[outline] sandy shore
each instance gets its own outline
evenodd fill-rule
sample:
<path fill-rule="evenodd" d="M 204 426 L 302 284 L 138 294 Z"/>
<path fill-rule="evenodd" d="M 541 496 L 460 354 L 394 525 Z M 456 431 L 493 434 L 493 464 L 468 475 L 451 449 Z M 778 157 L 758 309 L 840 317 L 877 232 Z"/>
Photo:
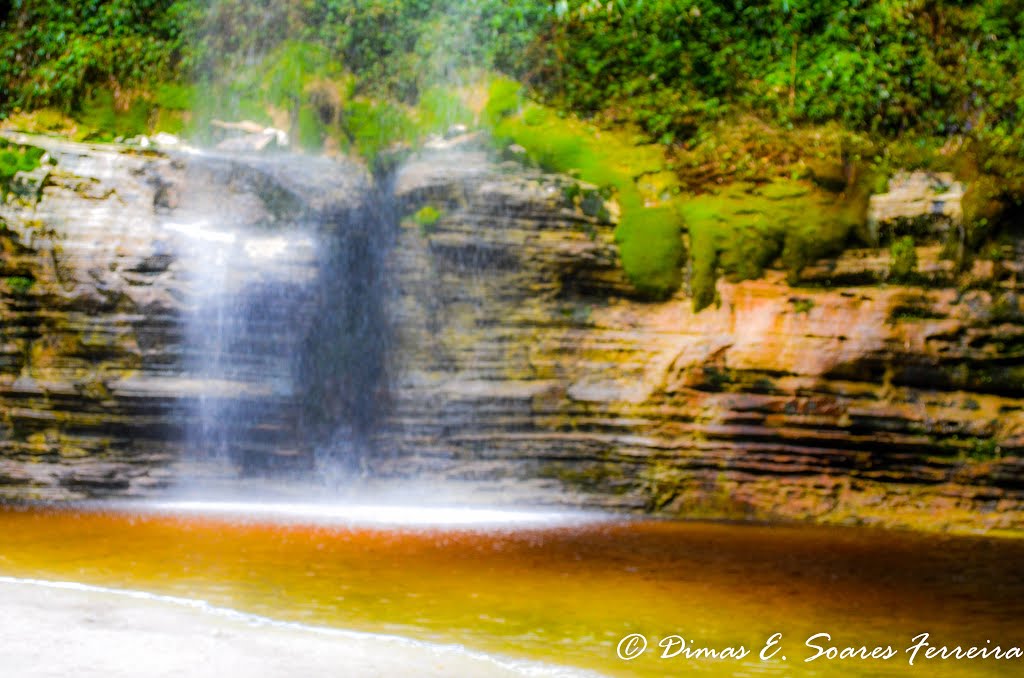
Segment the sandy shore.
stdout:
<path fill-rule="evenodd" d="M 0 578 L 0 665 L 3 675 L 21 678 L 163 678 L 287 678 L 340 677 L 351 678 L 423 676 L 442 677 L 584 676 L 593 674 L 548 665 L 496 658 L 454 646 L 434 645 L 395 637 L 283 623 L 214 607 L 198 601 L 71 584 Z"/>

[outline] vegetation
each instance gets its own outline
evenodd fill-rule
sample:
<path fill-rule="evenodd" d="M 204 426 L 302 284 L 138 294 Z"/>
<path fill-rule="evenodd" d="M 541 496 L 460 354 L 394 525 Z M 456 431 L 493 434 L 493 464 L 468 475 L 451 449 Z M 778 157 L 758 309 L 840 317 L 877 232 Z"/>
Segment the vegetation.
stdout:
<path fill-rule="evenodd" d="M 908 235 L 893 241 L 890 246 L 891 263 L 889 273 L 889 279 L 895 281 L 905 281 L 911 278 L 916 272 L 918 260 L 913 236 Z"/>
<path fill-rule="evenodd" d="M 35 280 L 31 278 L 22 276 L 10 276 L 5 278 L 5 281 L 8 287 L 14 294 L 21 295 L 26 295 L 35 283 Z"/>
<path fill-rule="evenodd" d="M 527 100 L 518 84 L 504 79 L 497 79 L 491 86 L 485 115 L 499 144 L 515 143 L 523 147 L 530 161 L 547 170 L 571 174 L 616 194 L 621 210 L 616 236 L 626 273 L 639 291 L 653 298 L 663 298 L 679 287 L 682 258 L 681 221 L 673 203 L 675 182 L 668 182 L 657 195 L 645 195 L 637 179 L 662 172 L 666 163 L 662 149 L 653 145 L 632 143 L 621 131 L 603 130 L 567 116 L 559 116 L 556 111 Z"/>
<path fill-rule="evenodd" d="M 865 199 L 898 167 L 952 170 L 967 182 L 964 234 L 954 249 L 959 260 L 981 249 L 1020 213 L 1024 195 L 1024 79 L 1017 64 L 1024 49 L 1024 11 L 1015 0 L 744 0 L 527 0 L 511 3 L 498 0 L 284 0 L 14 0 L 0 5 L 0 118 L 13 125 L 85 138 L 125 137 L 161 130 L 212 141 L 211 121 L 248 119 L 285 129 L 302 150 L 357 153 L 377 168 L 390 152 L 460 123 L 487 129 L 499 147 L 517 144 L 537 167 L 574 174 L 619 203 L 617 235 L 625 271 L 639 292 L 652 299 L 668 296 L 683 282 L 682 264 L 688 261 L 690 289 L 697 309 L 713 302 L 716 276 L 749 277 L 780 264 L 794 280 L 806 263 L 858 241 L 877 245 L 863 227 Z M 893 240 L 894 278 L 910 275 L 914 266 L 904 240 Z M 587 209 L 602 202 L 590 195 Z"/>
<path fill-rule="evenodd" d="M 813 299 L 803 298 L 795 298 L 790 300 L 793 305 L 794 311 L 798 314 L 809 314 L 811 310 L 813 310 L 815 303 Z"/>
<path fill-rule="evenodd" d="M 39 148 L 13 144 L 0 137 L 0 198 L 5 198 L 15 174 L 19 172 L 28 172 L 38 168 L 45 151 Z"/>
<path fill-rule="evenodd" d="M 412 215 L 412 220 L 420 227 L 421 231 L 424 235 L 428 235 L 433 232 L 437 223 L 440 219 L 442 214 L 438 209 L 431 205 L 425 205 Z"/>

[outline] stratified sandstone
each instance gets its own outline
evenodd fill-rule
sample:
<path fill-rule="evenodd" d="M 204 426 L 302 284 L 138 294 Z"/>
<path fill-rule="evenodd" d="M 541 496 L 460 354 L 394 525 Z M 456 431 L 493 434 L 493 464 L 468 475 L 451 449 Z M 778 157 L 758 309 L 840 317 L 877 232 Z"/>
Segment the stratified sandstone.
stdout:
<path fill-rule="evenodd" d="M 1022 243 L 1002 261 L 977 263 L 971 289 L 952 288 L 953 263 L 940 259 L 938 244 L 919 247 L 919 285 L 882 285 L 890 264 L 887 249 L 854 251 L 806 270 L 801 287 L 789 287 L 780 271 L 756 281 L 719 282 L 720 305 L 695 314 L 684 290 L 666 303 L 634 302 L 617 266 L 611 226 L 586 218 L 566 205 L 557 178 L 530 178 L 470 155 L 426 157 L 403 168 L 395 190 L 411 212 L 428 201 L 444 213 L 428 234 L 407 221 L 395 254 L 395 274 L 403 289 L 398 305 L 404 359 L 398 411 L 387 443 L 395 452 L 393 474 L 549 480 L 551 486 L 578 489 L 581 502 L 687 516 L 782 518 L 959 529 L 1021 529 L 1024 517 L 1023 329 L 1017 280 Z M 898 210 L 886 197 L 878 200 L 901 219 L 915 216 L 912 209 Z"/>
<path fill-rule="evenodd" d="M 1024 525 L 1024 321 L 1019 286 L 1024 240 L 962 270 L 942 256 L 948 225 L 918 240 L 916 269 L 908 284 L 886 284 L 892 264 L 889 248 L 851 250 L 806 268 L 797 287 L 772 270 L 759 280 L 718 283 L 721 303 L 696 314 L 684 289 L 666 303 L 639 302 L 621 271 L 611 223 L 599 219 L 613 210 L 583 210 L 572 180 L 492 162 L 483 151 L 447 149 L 412 159 L 374 193 L 362 173 L 344 164 L 148 154 L 46 141 L 57 162 L 38 182 L 38 194 L 3 205 L 3 277 L 35 280 L 29 289 L 3 284 L 1 493 L 5 496 L 58 498 L 155 492 L 183 473 L 197 398 L 214 390 L 249 414 L 235 442 L 242 472 L 273 472 L 275 455 L 299 461 L 292 468 L 312 468 L 317 447 L 302 428 L 311 406 L 339 402 L 350 411 L 341 428 L 367 437 L 363 470 L 386 479 L 465 480 L 532 493 L 533 498 L 685 516 L 805 520 L 963 530 L 1020 530 Z M 282 350 L 242 368 L 235 383 L 205 382 L 189 371 L 191 342 L 183 328 L 195 290 L 186 231 L 204 218 L 251 235 L 251 266 L 275 286 L 295 286 L 280 302 L 294 306 L 283 335 L 273 314 L 245 331 Z M 361 248 L 336 249 L 332 259 L 319 251 L 355 228 L 383 255 L 383 287 L 336 283 L 341 261 L 358 270 Z M 947 202 L 937 209 L 927 194 L 915 208 L 890 195 L 876 199 L 877 223 L 893 232 L 928 211 L 953 224 L 959 216 Z M 391 334 L 361 352 L 336 334 L 373 311 Z M 353 213 L 398 222 L 397 229 L 353 227 Z M 320 356 L 298 372 L 282 356 L 299 349 Z M 315 224 L 312 249 L 295 236 L 294 224 Z M 285 238 L 284 250 L 257 246 L 267 233 Z M 320 373 L 336 390 L 360 382 L 340 395 L 310 383 Z M 344 347 L 341 352 L 318 349 L 331 340 Z M 242 274 L 234 287 L 254 284 Z"/>
<path fill-rule="evenodd" d="M 147 494 L 167 486 L 182 474 L 181 463 L 208 460 L 213 454 L 197 449 L 191 435 L 204 411 L 222 412 L 224 400 L 261 415 L 230 430 L 252 446 L 272 440 L 278 453 L 293 454 L 293 429 L 299 407 L 295 395 L 275 385 L 292 377 L 288 357 L 269 350 L 248 363 L 240 359 L 227 382 L 199 368 L 212 360 L 203 351 L 249 348 L 257 341 L 293 342 L 313 311 L 308 291 L 319 272 L 319 254 L 310 234 L 341 218 L 368 192 L 361 170 L 328 162 L 275 161 L 180 153 L 174 155 L 16 135 L 11 140 L 44 147 L 55 162 L 35 171 L 35 190 L 10 194 L 0 208 L 0 316 L 3 322 L 0 356 L 0 497 L 55 499 Z M 286 327 L 261 326 L 263 311 L 233 333 L 234 347 L 207 340 L 223 329 L 187 321 L 202 293 L 229 293 L 259 285 L 277 290 L 281 304 L 293 304 Z M 222 289 L 210 291 L 211 279 L 194 264 L 226 244 L 236 247 L 235 264 L 215 280 Z M 217 261 L 205 261 L 204 266 L 216 269 Z M 288 285 L 302 289 L 286 295 Z"/>

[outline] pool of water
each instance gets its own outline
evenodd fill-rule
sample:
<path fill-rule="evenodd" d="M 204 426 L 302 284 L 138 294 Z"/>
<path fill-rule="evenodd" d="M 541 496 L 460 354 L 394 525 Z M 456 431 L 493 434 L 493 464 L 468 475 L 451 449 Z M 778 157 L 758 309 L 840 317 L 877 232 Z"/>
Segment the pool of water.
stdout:
<path fill-rule="evenodd" d="M 369 506 L 251 505 L 237 502 L 51 508 L 31 506 L 0 506 L 0 576 L 65 581 L 195 599 L 283 621 L 400 635 L 432 642 L 462 644 L 477 651 L 591 669 L 610 676 L 715 675 L 838 675 L 1022 676 L 1024 659 L 925 659 L 923 648 L 911 667 L 907 650 L 915 636 L 927 632 L 933 646 L 1024 647 L 1020 621 L 1024 612 L 1024 541 L 928 535 L 876 530 L 615 519 L 591 514 L 408 509 Z M 821 632 L 832 636 L 813 643 L 824 648 L 892 646 L 897 654 L 889 659 L 806 659 L 817 652 L 804 641 Z M 750 650 L 744 658 L 662 658 L 658 643 L 675 634 L 695 648 Z M 619 642 L 628 634 L 643 634 L 649 649 L 628 662 L 616 656 L 639 645 Z M 768 638 L 781 632 L 780 652 L 767 662 L 758 657 Z"/>

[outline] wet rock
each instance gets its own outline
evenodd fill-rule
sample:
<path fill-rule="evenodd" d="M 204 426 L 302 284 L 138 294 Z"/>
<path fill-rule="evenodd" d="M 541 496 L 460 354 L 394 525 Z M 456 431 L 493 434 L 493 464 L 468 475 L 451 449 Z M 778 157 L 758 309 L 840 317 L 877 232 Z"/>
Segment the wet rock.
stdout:
<path fill-rule="evenodd" d="M 13 201 L 1 206 L 0 317 L 0 496 L 56 499 L 145 494 L 170 484 L 186 454 L 184 435 L 198 394 L 215 388 L 185 375 L 189 357 L 183 318 L 192 310 L 196 281 L 191 277 L 189 260 L 203 241 L 203 230 L 240 228 L 253 234 L 239 245 L 256 261 L 270 247 L 279 261 L 262 272 L 270 281 L 286 276 L 309 280 L 317 275 L 316 250 L 289 247 L 286 237 L 273 238 L 272 229 L 299 223 L 317 225 L 331 214 L 354 210 L 367 192 L 365 174 L 354 166 L 328 162 L 300 168 L 267 160 L 249 162 L 225 155 L 145 153 L 127 147 L 90 145 L 19 135 L 16 141 L 44 147 L 56 162 L 40 185 L 36 202 Z M 264 389 L 256 395 L 234 391 L 229 397 L 249 399 L 253 408 L 273 414 L 255 423 L 249 436 L 268 441 L 297 411 L 296 403 Z M 281 366 L 254 365 L 253 382 L 272 379 Z M 275 329 L 253 325 L 253 331 L 273 341 Z"/>
<path fill-rule="evenodd" d="M 967 531 L 1024 528 L 1024 367 L 1024 328 L 1021 324 L 1022 242 L 1005 244 L 1005 255 L 958 274 L 935 243 L 918 244 L 918 285 L 878 284 L 891 264 L 888 246 L 849 251 L 806 268 L 800 289 L 789 286 L 783 271 L 769 271 L 759 280 L 717 283 L 721 304 L 696 314 L 684 293 L 658 304 L 632 302 L 609 221 L 597 204 L 565 199 L 571 180 L 491 160 L 472 146 L 426 153 L 401 165 L 393 178 L 398 233 L 383 228 L 387 214 L 363 226 L 360 236 L 390 238 L 382 279 L 391 287 L 378 297 L 395 335 L 389 344 L 386 389 L 393 405 L 369 432 L 375 451 L 364 470 L 381 477 L 472 481 L 534 501 L 554 500 L 686 516 L 803 520 Z M 295 434 L 295 399 L 273 391 L 281 366 L 252 366 L 246 387 L 197 382 L 182 371 L 186 341 L 180 320 L 190 297 L 182 246 L 201 219 L 264 235 L 293 219 L 336 231 L 370 190 L 365 172 L 329 161 L 134 152 L 39 139 L 58 160 L 34 207 L 3 205 L 3 276 L 30 281 L 0 285 L 0 408 L 0 496 L 59 498 L 152 493 L 183 472 L 182 428 L 199 393 L 237 400 L 266 418 L 251 433 L 251 453 L 269 469 L 308 467 L 310 451 Z M 274 262 L 279 242 L 272 240 L 246 243 L 268 275 L 318 281 L 318 258 L 307 254 Z M 876 211 L 879 223 L 904 228 L 930 199 L 956 192 L 917 178 L 916 213 L 887 198 Z M 412 217 L 426 205 L 442 215 L 425 230 Z M 252 325 L 273 341 L 273 322 Z M 356 318 L 361 300 L 349 299 L 344 307 Z M 971 289 L 960 289 L 958 275 L 971 275 Z M 274 318 L 261 306 L 252 317 Z"/>
<path fill-rule="evenodd" d="M 951 173 L 914 171 L 897 173 L 889 182 L 887 193 L 873 195 L 870 200 L 868 222 L 873 235 L 881 239 L 901 234 L 940 235 L 963 222 L 963 212 L 961 204 L 965 190 L 963 184 L 955 179 Z"/>
<path fill-rule="evenodd" d="M 611 226 L 560 199 L 560 178 L 489 164 L 484 157 L 457 155 L 414 160 L 397 175 L 396 190 L 412 214 L 421 204 L 446 204 L 445 217 L 429 235 L 411 226 L 402 230 L 391 266 L 401 291 L 391 312 L 400 319 L 401 363 L 396 409 L 381 437 L 375 472 L 396 477 L 473 479 L 511 488 L 530 482 L 539 494 L 559 488 L 579 503 L 691 516 L 790 519 L 963 530 L 1024 528 L 1024 498 L 1019 451 L 1024 418 L 1011 385 L 1024 343 L 1005 324 L 1016 322 L 1014 299 L 958 291 L 954 268 L 936 243 L 917 247 L 922 288 L 879 284 L 891 264 L 889 248 L 854 250 L 807 268 L 802 278 L 813 286 L 793 289 L 781 271 L 768 271 L 762 280 L 717 284 L 722 305 L 695 314 L 684 294 L 661 304 L 633 303 L 624 292 Z M 957 189 L 910 178 L 918 196 L 905 205 L 881 201 L 875 215 L 885 224 L 935 209 L 921 197 L 947 196 L 941 219 L 952 220 Z M 977 273 L 1016 291 L 1009 260 Z M 515 264 L 473 266 L 481 258 Z M 995 514 L 985 509 L 995 497 L 1002 509 Z M 993 324 L 993 308 L 999 308 L 1002 325 Z"/>
<path fill-rule="evenodd" d="M 251 121 L 229 122 L 215 120 L 211 122 L 214 127 L 231 135 L 217 143 L 217 150 L 233 152 L 259 152 L 279 148 L 286 148 L 289 144 L 287 132 L 276 128 L 264 126 Z"/>

